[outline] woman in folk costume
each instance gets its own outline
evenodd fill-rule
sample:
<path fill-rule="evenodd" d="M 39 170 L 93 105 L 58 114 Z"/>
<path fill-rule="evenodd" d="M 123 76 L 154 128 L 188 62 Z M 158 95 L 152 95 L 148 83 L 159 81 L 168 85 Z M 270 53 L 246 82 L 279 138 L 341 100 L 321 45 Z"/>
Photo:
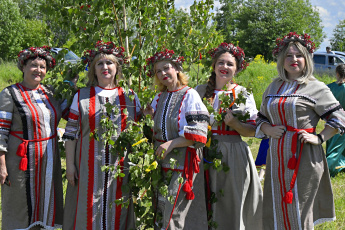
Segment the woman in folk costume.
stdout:
<path fill-rule="evenodd" d="M 326 142 L 326 157 L 329 169 L 330 175 L 333 176 L 337 175 L 337 173 L 343 171 L 345 168 L 345 135 L 336 134 Z M 339 64 L 336 68 L 336 75 L 337 81 L 330 84 L 328 86 L 337 100 L 339 101 L 343 109 L 345 108 L 345 64 Z"/>
<path fill-rule="evenodd" d="M 222 162 L 230 168 L 228 172 L 214 170 L 211 166 L 205 177 L 209 178 L 208 185 L 217 198 L 216 202 L 212 204 L 212 220 L 217 222 L 218 229 L 260 229 L 262 208 L 262 191 L 253 158 L 250 150 L 248 146 L 241 138 L 241 136 L 254 136 L 255 132 L 255 122 L 257 111 L 253 95 L 249 93 L 243 86 L 238 85 L 233 82 L 233 78 L 237 73 L 246 68 L 247 65 L 244 59 L 245 55 L 242 49 L 230 43 L 222 43 L 217 48 L 210 51 L 212 59 L 212 72 L 207 85 L 201 85 L 196 88 L 202 98 L 207 99 L 216 111 L 227 113 L 220 125 L 212 118 L 214 114 L 211 114 L 211 123 L 212 140 L 217 140 L 217 148 L 222 154 Z M 233 101 L 227 111 L 222 111 L 220 98 L 225 94 L 229 96 Z M 241 95 L 245 98 L 245 102 L 239 104 L 234 101 Z M 235 115 L 245 115 L 246 113 L 248 118 L 243 122 L 238 119 Z M 208 202 L 210 202 L 210 196 L 208 193 Z"/>
<path fill-rule="evenodd" d="M 161 156 L 163 158 L 160 162 L 164 180 L 172 172 L 171 180 L 167 182 L 168 190 L 168 195 L 164 196 L 157 191 L 157 196 L 154 201 L 156 217 L 155 229 L 195 229 L 202 230 L 207 229 L 207 222 L 206 207 L 204 189 L 203 166 L 201 162 L 202 156 L 202 148 L 206 142 L 207 136 L 207 127 L 209 119 L 209 115 L 197 92 L 193 89 L 187 86 L 188 81 L 186 76 L 183 72 L 182 65 L 184 58 L 174 54 L 173 50 L 167 50 L 157 53 L 147 60 L 148 75 L 153 76 L 156 84 L 161 92 L 156 95 L 152 103 L 145 109 L 144 114 L 149 114 L 153 116 L 154 124 L 154 139 L 156 148 L 156 155 Z M 176 159 L 178 163 L 172 166 L 170 159 Z M 183 184 L 179 183 L 179 177 L 183 177 Z M 174 197 L 172 203 L 167 199 L 171 196 Z"/>
<path fill-rule="evenodd" d="M 23 82 L 6 87 L 0 94 L 0 174 L 2 206 L 2 229 L 38 229 L 42 228 L 49 229 L 61 228 L 63 213 L 63 197 L 61 165 L 57 139 L 57 126 L 67 103 L 62 103 L 53 97 L 54 89 L 50 86 L 40 84 L 47 72 L 55 66 L 55 59 L 51 56 L 50 47 L 32 47 L 21 51 L 18 55 L 18 67 L 23 73 Z"/>
<path fill-rule="evenodd" d="M 288 35 L 277 39 L 273 55 L 277 56 L 277 62 L 278 78 L 274 79 L 264 93 L 260 111 L 258 116 L 256 136 L 260 138 L 267 136 L 270 140 L 267 161 L 266 176 L 264 188 L 263 229 L 313 229 L 315 225 L 328 221 L 335 220 L 335 215 L 332 189 L 325 155 L 321 144 L 337 133 L 343 134 L 345 130 L 345 113 L 341 106 L 327 86 L 313 77 L 313 63 L 312 56 L 315 46 L 307 34 L 299 35 L 291 31 Z M 318 135 L 314 132 L 320 118 L 326 121 L 325 127 Z"/>
<path fill-rule="evenodd" d="M 118 134 L 126 128 L 128 121 L 135 120 L 140 111 L 140 104 L 136 94 L 131 89 L 127 93 L 122 87 L 118 87 L 118 81 L 122 74 L 123 54 L 123 47 L 116 47 L 113 42 L 98 41 L 94 50 L 87 50 L 84 54 L 84 62 L 89 64 L 88 78 L 90 86 L 79 90 L 74 97 L 66 129 L 63 137 L 66 141 L 66 175 L 68 182 L 65 205 L 64 222 L 63 229 L 133 229 L 135 220 L 131 205 L 127 208 L 115 205 L 115 200 L 123 197 L 125 202 L 130 195 L 122 191 L 121 186 L 128 182 L 128 170 L 124 170 L 125 178 L 114 178 L 115 171 L 102 171 L 101 167 L 105 165 L 122 166 L 122 169 L 128 169 L 127 158 L 111 153 L 113 147 L 109 144 L 89 136 L 94 132 L 100 137 L 106 130 L 99 124 L 103 116 L 112 120 L 117 126 Z M 107 112 L 105 104 L 109 103 L 119 110 L 113 109 L 111 113 Z M 130 99 L 131 94 L 135 96 L 134 100 Z"/>

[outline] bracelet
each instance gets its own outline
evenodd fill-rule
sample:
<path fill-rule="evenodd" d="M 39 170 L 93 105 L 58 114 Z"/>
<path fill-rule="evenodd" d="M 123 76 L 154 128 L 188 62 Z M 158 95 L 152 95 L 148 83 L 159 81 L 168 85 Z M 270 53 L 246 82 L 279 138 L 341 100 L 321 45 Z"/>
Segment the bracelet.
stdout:
<path fill-rule="evenodd" d="M 74 84 L 73 82 L 68 80 L 64 80 L 63 82 L 67 83 L 71 86 L 73 86 L 71 87 L 75 86 L 75 82 Z"/>
<path fill-rule="evenodd" d="M 320 134 L 317 134 L 317 136 L 321 142 L 320 144 L 321 144 L 325 141 L 324 140 Z"/>

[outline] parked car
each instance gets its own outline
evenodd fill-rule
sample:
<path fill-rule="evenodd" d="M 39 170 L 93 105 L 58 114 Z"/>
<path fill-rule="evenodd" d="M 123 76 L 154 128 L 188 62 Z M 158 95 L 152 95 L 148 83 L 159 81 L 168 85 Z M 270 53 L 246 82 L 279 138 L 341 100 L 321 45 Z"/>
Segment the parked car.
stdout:
<path fill-rule="evenodd" d="M 334 51 L 333 50 L 334 54 L 340 55 L 345 57 L 345 53 L 343 52 L 338 51 Z"/>
<path fill-rule="evenodd" d="M 64 62 L 65 64 L 69 63 L 74 64 L 78 63 L 80 61 L 80 57 L 78 57 L 75 53 L 67 49 L 65 50 L 68 50 L 68 51 L 64 57 Z M 52 48 L 51 51 L 57 55 L 62 49 L 63 51 L 63 48 Z"/>
<path fill-rule="evenodd" d="M 331 53 L 316 51 L 313 56 L 314 64 L 314 72 L 318 74 L 322 74 L 335 75 L 335 69 L 338 64 L 345 64 L 345 56 L 339 54 L 343 52 L 335 51 L 332 52 L 334 53 Z"/>

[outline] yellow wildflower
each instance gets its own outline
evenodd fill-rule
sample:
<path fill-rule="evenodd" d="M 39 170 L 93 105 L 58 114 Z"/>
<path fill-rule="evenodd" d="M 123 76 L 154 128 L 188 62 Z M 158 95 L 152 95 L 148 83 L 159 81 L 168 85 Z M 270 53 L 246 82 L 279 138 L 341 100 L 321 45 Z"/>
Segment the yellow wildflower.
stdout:
<path fill-rule="evenodd" d="M 261 76 L 256 77 L 259 79 L 257 80 L 263 80 L 263 78 L 265 77 Z"/>
<path fill-rule="evenodd" d="M 132 147 L 133 147 L 142 143 L 142 142 L 146 142 L 149 140 L 146 138 L 144 138 L 140 140 L 132 145 Z"/>
<path fill-rule="evenodd" d="M 211 143 L 211 139 L 210 137 L 205 145 L 206 147 L 210 147 Z"/>
<path fill-rule="evenodd" d="M 154 169 L 156 169 L 158 165 L 157 161 L 153 161 L 155 162 L 152 162 L 150 166 L 144 171 L 147 172 L 147 173 Z"/>

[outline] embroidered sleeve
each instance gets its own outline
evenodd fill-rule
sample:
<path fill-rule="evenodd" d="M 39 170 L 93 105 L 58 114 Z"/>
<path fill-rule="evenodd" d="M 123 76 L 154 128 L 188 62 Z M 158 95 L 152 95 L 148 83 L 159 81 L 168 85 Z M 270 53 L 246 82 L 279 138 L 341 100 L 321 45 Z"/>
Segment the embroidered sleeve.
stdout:
<path fill-rule="evenodd" d="M 154 110 L 154 112 L 156 112 L 157 106 L 161 93 L 158 93 L 154 98 L 151 104 L 151 105 Z"/>
<path fill-rule="evenodd" d="M 319 96 L 316 102 L 315 109 L 316 113 L 319 114 L 320 118 L 326 121 L 326 125 L 327 125 L 338 130 L 338 131 L 341 135 L 345 133 L 345 113 L 342 107 L 338 101 L 337 101 L 332 93 L 329 89 L 329 88 L 325 86 L 320 89 L 318 93 Z"/>
<path fill-rule="evenodd" d="M 10 94 L 7 88 L 5 88 L 0 94 L 0 151 L 8 152 L 7 151 L 7 144 L 9 133 L 11 128 L 14 104 L 13 99 Z"/>
<path fill-rule="evenodd" d="M 207 129 L 209 121 L 209 114 L 205 106 L 202 102 L 197 92 L 193 89 L 189 89 L 184 96 L 180 108 L 180 112 L 178 120 L 179 130 L 179 135 L 185 137 L 186 139 L 195 141 L 194 147 L 202 147 L 206 143 L 207 139 Z"/>
<path fill-rule="evenodd" d="M 72 105 L 71 105 L 69 114 L 68 118 L 67 123 L 64 134 L 62 139 L 66 141 L 67 140 L 74 140 L 79 138 L 79 131 L 80 129 L 79 124 L 80 126 L 79 120 L 79 116 L 78 97 L 79 93 L 76 93 L 73 99 Z"/>

